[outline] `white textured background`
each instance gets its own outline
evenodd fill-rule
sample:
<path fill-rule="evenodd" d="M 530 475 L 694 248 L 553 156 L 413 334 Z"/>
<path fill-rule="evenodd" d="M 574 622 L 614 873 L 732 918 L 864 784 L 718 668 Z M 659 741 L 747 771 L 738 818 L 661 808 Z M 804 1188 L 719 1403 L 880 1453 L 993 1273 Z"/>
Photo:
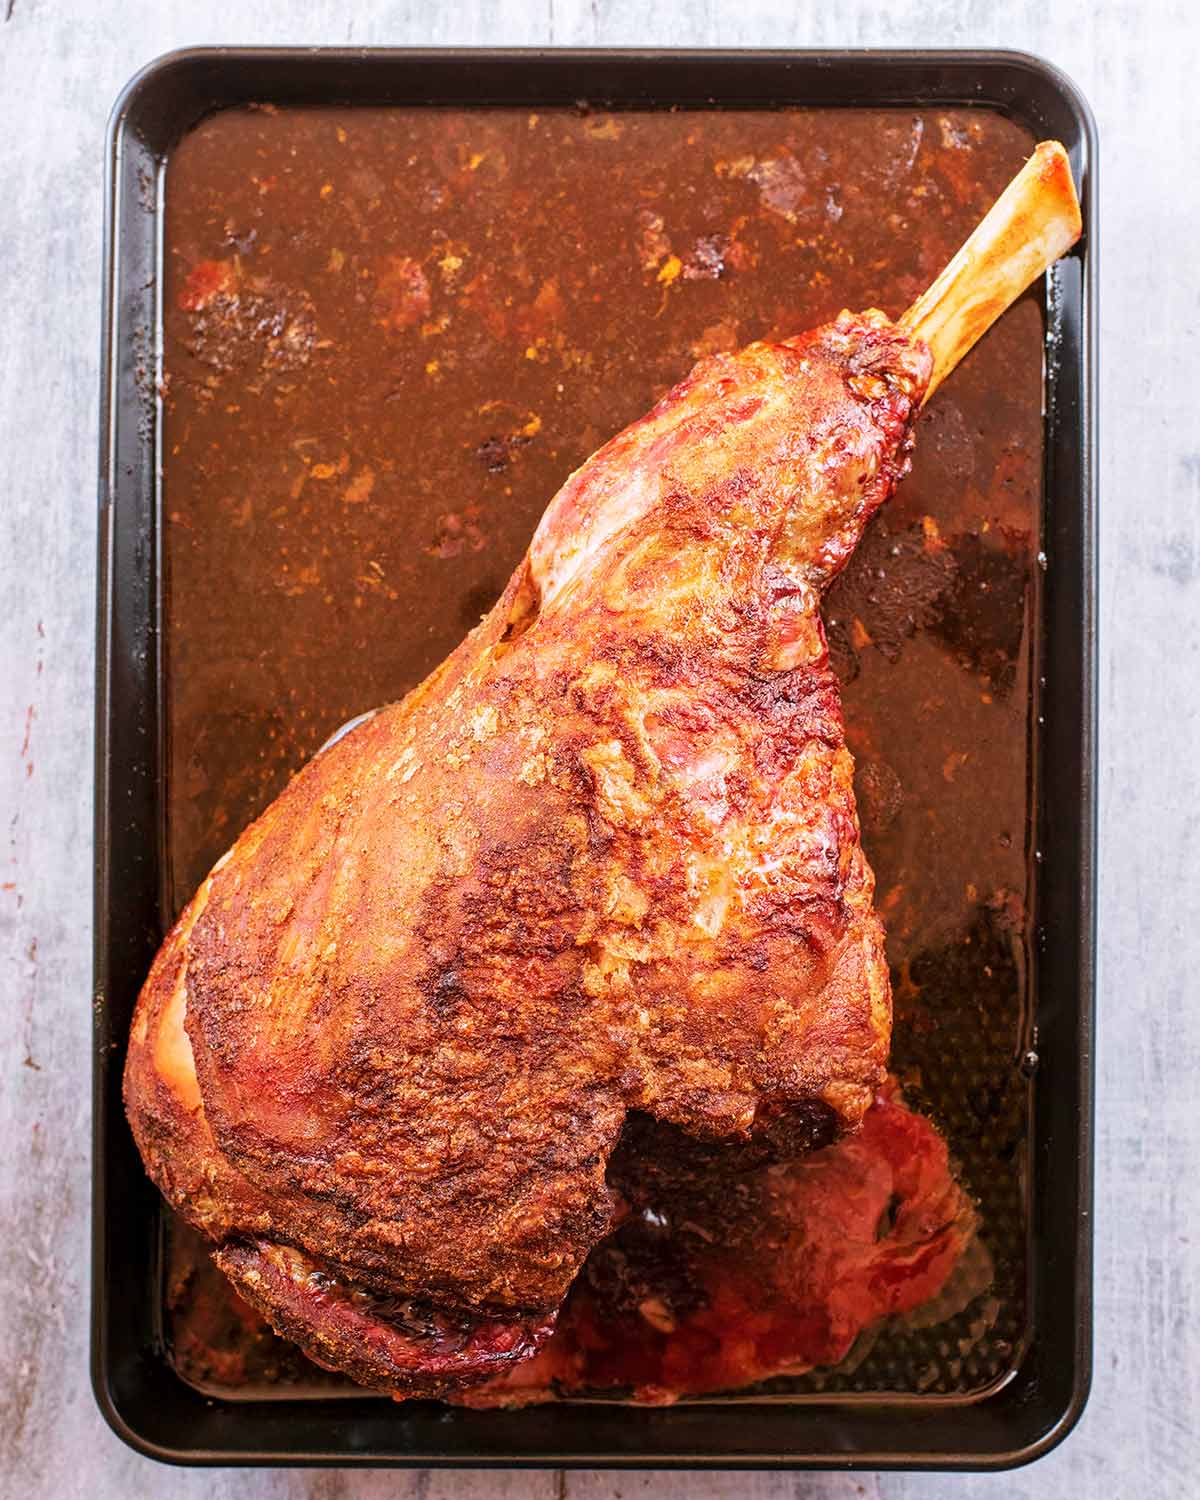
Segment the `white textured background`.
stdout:
<path fill-rule="evenodd" d="M 1163 1500 L 1200 1495 L 1200 1137 L 1196 1114 L 1200 1011 L 1191 972 L 1200 968 L 1200 724 L 1196 704 L 1200 592 L 1200 418 L 1193 372 L 1200 329 L 1200 13 L 1192 3 L 962 0 L 742 0 L 725 8 L 710 0 L 459 0 L 452 5 L 403 0 L 0 0 L 0 991 L 6 1022 L 0 1031 L 0 1497 L 366 1497 L 571 1500 L 738 1496 L 747 1500 L 1093 1496 Z M 998 1476 L 525 1474 L 173 1471 L 123 1449 L 94 1409 L 87 1374 L 92 717 L 102 137 L 110 102 L 136 67 L 171 47 L 212 43 L 882 46 L 1002 46 L 1033 50 L 1067 70 L 1091 100 L 1101 131 L 1101 849 L 1096 1371 L 1089 1411 L 1065 1445 L 1033 1468 Z"/>

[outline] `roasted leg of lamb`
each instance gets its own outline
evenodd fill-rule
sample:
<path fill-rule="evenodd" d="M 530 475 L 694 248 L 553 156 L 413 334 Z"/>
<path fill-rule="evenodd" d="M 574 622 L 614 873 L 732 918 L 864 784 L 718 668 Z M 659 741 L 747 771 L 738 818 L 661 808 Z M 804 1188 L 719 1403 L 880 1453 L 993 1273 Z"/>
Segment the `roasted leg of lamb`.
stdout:
<path fill-rule="evenodd" d="M 423 684 L 318 755 L 215 866 L 161 948 L 135 1010 L 125 1078 L 126 1108 L 147 1169 L 170 1203 L 214 1242 L 216 1261 L 246 1298 L 315 1359 L 396 1395 L 450 1395 L 528 1358 L 546 1339 L 574 1275 L 626 1206 L 609 1164 L 624 1133 L 664 1128 L 762 1160 L 799 1154 L 858 1127 L 885 1075 L 890 1033 L 889 970 L 859 830 L 839 698 L 818 610 L 821 595 L 907 467 L 915 412 L 991 320 L 1078 236 L 1078 208 L 1062 148 L 1044 145 L 937 283 L 897 324 L 871 310 L 783 341 L 711 358 L 571 476 L 547 509 L 528 551 L 492 612 Z"/>

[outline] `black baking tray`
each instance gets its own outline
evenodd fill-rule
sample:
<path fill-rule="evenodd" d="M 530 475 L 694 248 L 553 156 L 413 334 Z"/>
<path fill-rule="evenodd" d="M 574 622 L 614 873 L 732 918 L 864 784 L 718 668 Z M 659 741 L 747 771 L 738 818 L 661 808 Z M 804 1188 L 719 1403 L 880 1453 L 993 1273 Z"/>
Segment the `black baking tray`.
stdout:
<path fill-rule="evenodd" d="M 1067 1435 L 1082 1411 L 1090 1384 L 1095 832 L 1095 436 L 1096 134 L 1087 104 L 1069 81 L 1043 61 L 1014 52 L 740 52 L 201 49 L 172 54 L 139 73 L 117 101 L 108 130 L 100 483 L 95 889 L 92 1377 L 98 1403 L 113 1429 L 134 1448 L 162 1460 L 201 1464 L 900 1468 L 997 1469 L 1035 1459 Z M 1033 1338 L 1010 1378 L 980 1395 L 720 1400 L 656 1409 L 597 1403 L 561 1404 L 508 1413 L 359 1398 L 222 1402 L 202 1394 L 177 1377 L 162 1342 L 158 1309 L 158 1203 L 124 1120 L 120 1091 L 125 1038 L 137 993 L 159 942 L 163 849 L 159 512 L 159 361 L 162 171 L 172 148 L 204 114 L 243 103 L 569 106 L 582 99 L 614 108 L 977 105 L 1004 112 L 1036 134 L 1065 142 L 1082 196 L 1084 236 L 1047 282 L 1053 353 L 1046 366 L 1044 541 L 1053 561 L 1040 592 L 1044 683 L 1034 760 L 1042 858 L 1035 916 L 1038 1069 L 1033 1086 L 1030 1314 Z"/>

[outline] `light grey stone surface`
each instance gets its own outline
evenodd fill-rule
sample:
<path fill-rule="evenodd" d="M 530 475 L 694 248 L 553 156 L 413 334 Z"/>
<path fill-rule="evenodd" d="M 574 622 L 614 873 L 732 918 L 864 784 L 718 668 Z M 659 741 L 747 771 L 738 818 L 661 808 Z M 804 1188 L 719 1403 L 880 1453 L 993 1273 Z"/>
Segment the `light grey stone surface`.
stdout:
<path fill-rule="evenodd" d="M 0 991 L 6 1007 L 0 1070 L 0 1495 L 68 1496 L 441 1497 L 745 1497 L 749 1500 L 1103 1495 L 1163 1499 L 1200 1494 L 1200 1144 L 1195 1103 L 1200 1062 L 1200 1010 L 1190 974 L 1200 967 L 1200 715 L 1197 708 L 1200 586 L 1200 414 L 1190 372 L 1200 333 L 1200 83 L 1200 15 L 1191 3 L 987 3 L 983 0 L 743 0 L 726 8 L 711 1 L 463 0 L 451 7 L 406 0 L 0 0 Z M 1102 138 L 1101 849 L 1096 1365 L 1092 1402 L 1076 1434 L 1040 1464 L 1008 1476 L 521 1475 L 183 1472 L 161 1468 L 123 1448 L 94 1409 L 87 1376 L 91 794 L 96 408 L 100 281 L 101 147 L 105 116 L 119 88 L 139 65 L 170 47 L 210 43 L 1008 46 L 1040 53 L 1067 70 L 1092 101 Z"/>

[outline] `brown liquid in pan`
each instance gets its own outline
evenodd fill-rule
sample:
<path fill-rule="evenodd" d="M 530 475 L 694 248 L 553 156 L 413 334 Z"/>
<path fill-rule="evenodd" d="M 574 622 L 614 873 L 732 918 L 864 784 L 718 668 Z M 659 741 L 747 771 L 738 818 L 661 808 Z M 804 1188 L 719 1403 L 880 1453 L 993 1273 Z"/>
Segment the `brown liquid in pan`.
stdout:
<path fill-rule="evenodd" d="M 183 139 L 168 167 L 166 201 L 164 522 L 169 920 L 235 836 L 341 722 L 407 691 L 447 654 L 497 597 L 552 493 L 589 452 L 644 411 L 704 353 L 802 329 L 848 306 L 899 313 L 932 278 L 1029 153 L 1031 137 L 991 111 L 642 112 L 261 108 L 216 114 Z M 1025 1055 L 1030 1017 L 1026 955 L 1033 831 L 1029 797 L 1036 578 L 1042 496 L 1042 312 L 1032 293 L 1015 306 L 937 394 L 919 422 L 914 467 L 825 601 L 826 628 L 842 681 L 864 836 L 888 930 L 897 1015 L 892 1061 L 910 1103 L 942 1128 L 980 1214 L 993 1281 L 943 1323 L 919 1318 L 868 1336 L 839 1370 L 771 1383 L 775 1390 L 957 1392 L 981 1389 L 1010 1368 L 1025 1334 Z M 186 1236 L 176 1235 L 167 1270 L 167 1330 L 184 1377 L 230 1393 L 271 1381 L 316 1390 L 332 1381 L 251 1320 Z"/>

